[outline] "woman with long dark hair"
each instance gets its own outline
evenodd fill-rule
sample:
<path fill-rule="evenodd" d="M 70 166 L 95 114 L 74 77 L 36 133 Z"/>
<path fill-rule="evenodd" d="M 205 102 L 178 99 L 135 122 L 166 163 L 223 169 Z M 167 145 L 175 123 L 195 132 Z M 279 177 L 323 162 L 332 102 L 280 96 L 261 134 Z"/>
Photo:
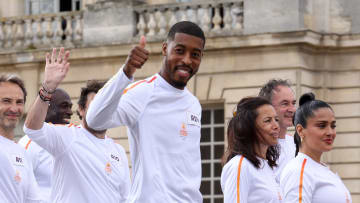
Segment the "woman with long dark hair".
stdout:
<path fill-rule="evenodd" d="M 280 185 L 284 195 L 285 203 L 352 203 L 350 194 L 338 175 L 332 172 L 327 165 L 321 162 L 321 157 L 324 152 L 330 151 L 333 147 L 333 143 L 336 136 L 336 122 L 334 113 L 330 105 L 325 102 L 320 100 L 316 100 L 313 93 L 307 93 L 301 96 L 299 103 L 299 107 L 295 113 L 293 121 L 296 131 L 294 137 L 296 145 L 296 158 L 290 161 L 285 167 L 281 175 L 280 181 Z"/>
<path fill-rule="evenodd" d="M 234 117 L 230 120 L 227 131 L 228 147 L 223 158 L 224 167 L 221 176 L 221 184 L 224 195 L 224 203 L 277 203 L 281 202 L 281 197 L 280 188 L 275 179 L 275 175 L 273 169 L 276 165 L 276 161 L 279 156 L 278 142 L 279 130 L 278 118 L 274 109 L 270 102 L 263 98 L 259 97 L 249 97 L 241 100 L 238 104 Z"/>

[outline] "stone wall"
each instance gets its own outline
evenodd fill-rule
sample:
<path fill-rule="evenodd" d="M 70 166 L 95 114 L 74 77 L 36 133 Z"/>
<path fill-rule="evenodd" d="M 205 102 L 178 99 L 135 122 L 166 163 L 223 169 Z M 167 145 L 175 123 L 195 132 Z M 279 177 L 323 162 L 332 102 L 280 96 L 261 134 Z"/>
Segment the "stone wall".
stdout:
<path fill-rule="evenodd" d="M 356 0 L 295 0 L 291 1 L 285 0 L 274 0 L 270 1 L 258 0 L 244 0 L 244 19 L 245 17 L 244 33 L 252 34 L 257 33 L 275 32 L 290 31 L 308 29 L 318 32 L 325 33 L 336 33 L 340 34 L 347 33 L 360 33 L 360 13 L 358 12 L 360 8 L 360 1 Z"/>
<path fill-rule="evenodd" d="M 3 17 L 21 16 L 25 14 L 25 6 L 24 4 L 25 0 L 12 0 L 10 4 L 9 1 L 0 1 L 0 18 Z"/>

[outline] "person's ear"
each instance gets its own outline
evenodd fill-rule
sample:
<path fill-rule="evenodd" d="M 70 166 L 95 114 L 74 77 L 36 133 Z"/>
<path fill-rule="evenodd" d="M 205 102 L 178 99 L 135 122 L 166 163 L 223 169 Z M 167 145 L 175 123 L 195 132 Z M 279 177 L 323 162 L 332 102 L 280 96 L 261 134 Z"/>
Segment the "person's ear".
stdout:
<path fill-rule="evenodd" d="M 165 56 L 167 55 L 167 46 L 168 46 L 167 42 L 163 42 L 162 47 L 162 55 Z"/>
<path fill-rule="evenodd" d="M 87 115 L 85 115 L 85 110 L 83 108 L 79 107 L 77 111 L 79 115 L 83 118 Z"/>
<path fill-rule="evenodd" d="M 305 128 L 300 124 L 297 124 L 296 126 L 296 130 L 302 141 L 305 135 L 304 130 L 305 132 Z"/>

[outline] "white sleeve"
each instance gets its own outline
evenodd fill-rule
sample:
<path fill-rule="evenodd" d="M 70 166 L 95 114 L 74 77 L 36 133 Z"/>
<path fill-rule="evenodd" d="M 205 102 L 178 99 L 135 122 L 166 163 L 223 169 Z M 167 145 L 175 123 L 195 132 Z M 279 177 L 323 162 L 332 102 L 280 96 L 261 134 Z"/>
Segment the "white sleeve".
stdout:
<path fill-rule="evenodd" d="M 123 94 L 124 89 L 130 84 L 131 80 L 127 77 L 123 71 L 123 68 L 121 68 L 118 73 L 113 76 L 96 95 L 94 99 L 91 103 L 86 116 L 86 120 L 89 127 L 95 130 L 103 130 L 115 127 L 122 125 L 127 125 L 131 120 L 126 112 L 122 112 L 118 107 L 120 100 Z"/>
<path fill-rule="evenodd" d="M 287 171 L 281 174 L 280 182 L 280 186 L 283 192 L 284 199 L 286 203 L 298 203 L 300 198 L 302 199 L 302 203 L 311 203 L 312 199 L 312 194 L 314 190 L 313 178 L 310 173 L 311 173 L 310 169 L 306 167 L 308 165 L 305 165 L 303 172 L 302 181 L 302 187 L 300 183 L 301 171 L 302 173 L 300 166 L 298 169 L 290 170 Z M 301 194 L 300 191 L 300 186 L 301 188 Z"/>
<path fill-rule="evenodd" d="M 241 168 L 240 173 L 240 177 L 238 177 L 239 162 L 240 161 L 232 163 L 229 167 L 224 168 L 221 177 L 221 183 L 224 196 L 224 203 L 232 203 L 237 202 L 238 197 L 239 195 L 240 203 L 247 203 L 248 201 L 249 188 L 250 186 L 248 179 L 249 173 L 246 166 L 245 167 L 244 159 Z M 237 183 L 238 178 L 239 178 L 239 186 Z"/>
<path fill-rule="evenodd" d="M 72 132 L 73 128 L 69 127 L 73 124 L 69 125 L 57 126 L 52 124 L 44 123 L 43 127 L 41 129 L 37 130 L 33 130 L 28 128 L 24 125 L 23 131 L 29 136 L 29 138 L 36 142 L 39 146 L 43 148 L 55 157 L 57 157 L 63 154 L 67 149 L 68 148 L 75 137 Z"/>

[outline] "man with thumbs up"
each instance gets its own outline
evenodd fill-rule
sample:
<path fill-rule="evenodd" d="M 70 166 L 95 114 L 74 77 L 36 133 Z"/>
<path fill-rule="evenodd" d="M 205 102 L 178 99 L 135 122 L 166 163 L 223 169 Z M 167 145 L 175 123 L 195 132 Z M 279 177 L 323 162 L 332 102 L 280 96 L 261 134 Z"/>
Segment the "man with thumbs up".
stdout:
<path fill-rule="evenodd" d="M 89 108 L 87 118 L 88 125 L 93 129 L 98 131 L 123 125 L 128 126 L 130 149 L 132 164 L 132 184 L 128 202 L 135 203 L 155 203 L 192 202 L 199 203 L 203 201 L 199 190 L 201 181 L 201 162 L 200 151 L 201 107 L 198 99 L 187 90 L 186 85 L 189 80 L 198 70 L 202 57 L 205 44 L 204 32 L 195 24 L 184 20 L 172 26 L 162 47 L 163 62 L 160 72 L 148 78 L 129 85 L 121 95 L 123 84 L 121 76 L 124 72 L 130 79 L 137 68 L 141 68 L 148 58 L 149 53 L 146 49 L 145 38 L 141 38 L 139 45 L 132 49 L 124 65 L 114 77 L 97 94 Z"/>

